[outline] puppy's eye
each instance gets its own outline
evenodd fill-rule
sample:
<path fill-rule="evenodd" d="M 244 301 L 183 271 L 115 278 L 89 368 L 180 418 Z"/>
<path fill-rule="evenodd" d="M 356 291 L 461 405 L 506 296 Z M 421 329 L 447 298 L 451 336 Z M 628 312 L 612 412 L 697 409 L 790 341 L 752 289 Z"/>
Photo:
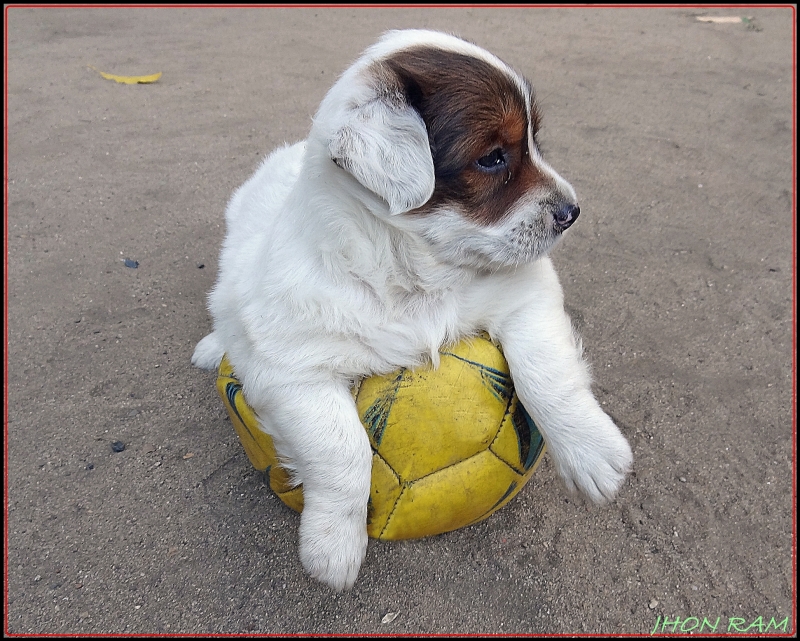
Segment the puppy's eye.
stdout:
<path fill-rule="evenodd" d="M 507 159 L 505 154 L 502 149 L 498 148 L 488 154 L 480 158 L 476 161 L 478 166 L 485 171 L 493 172 L 505 170 L 507 165 Z"/>

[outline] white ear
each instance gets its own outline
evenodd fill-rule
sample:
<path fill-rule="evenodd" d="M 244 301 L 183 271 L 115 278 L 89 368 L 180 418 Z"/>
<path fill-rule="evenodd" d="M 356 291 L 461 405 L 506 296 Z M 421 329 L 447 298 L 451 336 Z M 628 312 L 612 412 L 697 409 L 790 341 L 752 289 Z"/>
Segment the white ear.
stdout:
<path fill-rule="evenodd" d="M 399 214 L 423 205 L 432 196 L 435 181 L 434 168 L 426 127 L 418 112 L 395 92 L 378 90 L 371 100 L 350 107 L 345 113 L 344 119 L 332 134 L 328 146 L 331 158 L 367 188 L 382 197 L 388 204 L 391 215 Z"/>

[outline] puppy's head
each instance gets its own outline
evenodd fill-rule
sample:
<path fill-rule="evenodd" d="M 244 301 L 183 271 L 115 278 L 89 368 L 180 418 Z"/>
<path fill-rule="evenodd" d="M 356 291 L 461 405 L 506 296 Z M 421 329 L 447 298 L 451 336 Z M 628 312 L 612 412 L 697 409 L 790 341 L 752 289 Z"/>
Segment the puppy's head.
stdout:
<path fill-rule="evenodd" d="M 342 76 L 325 98 L 316 117 L 312 135 L 326 143 L 331 160 L 364 187 L 384 200 L 394 225 L 423 236 L 441 259 L 457 265 L 488 268 L 530 261 L 546 253 L 580 214 L 574 191 L 540 156 L 537 141 L 539 117 L 529 82 L 496 57 L 477 46 L 438 32 L 412 30 L 390 32 L 371 48 Z"/>

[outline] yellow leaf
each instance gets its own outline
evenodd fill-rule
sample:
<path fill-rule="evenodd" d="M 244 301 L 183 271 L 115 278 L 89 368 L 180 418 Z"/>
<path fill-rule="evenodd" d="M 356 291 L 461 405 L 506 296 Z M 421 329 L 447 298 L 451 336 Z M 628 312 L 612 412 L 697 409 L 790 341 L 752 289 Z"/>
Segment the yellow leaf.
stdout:
<path fill-rule="evenodd" d="M 162 73 L 160 72 L 155 74 L 143 76 L 119 76 L 102 72 L 91 65 L 87 66 L 96 71 L 104 78 L 109 80 L 113 80 L 119 83 L 130 84 L 144 84 L 156 82 L 161 77 Z"/>
<path fill-rule="evenodd" d="M 736 16 L 696 16 L 696 20 L 704 22 L 717 23 L 719 24 L 724 23 L 740 23 L 749 19 L 745 18 Z"/>

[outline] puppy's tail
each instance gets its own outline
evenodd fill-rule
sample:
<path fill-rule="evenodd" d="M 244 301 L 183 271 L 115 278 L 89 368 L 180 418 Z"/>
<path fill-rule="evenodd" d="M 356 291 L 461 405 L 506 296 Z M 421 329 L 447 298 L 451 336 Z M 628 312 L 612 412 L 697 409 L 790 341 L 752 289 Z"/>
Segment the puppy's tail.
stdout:
<path fill-rule="evenodd" d="M 224 350 L 216 334 L 213 332 L 203 338 L 196 347 L 191 360 L 192 364 L 197 367 L 204 369 L 213 370 L 218 369 L 221 361 L 224 355 Z"/>

